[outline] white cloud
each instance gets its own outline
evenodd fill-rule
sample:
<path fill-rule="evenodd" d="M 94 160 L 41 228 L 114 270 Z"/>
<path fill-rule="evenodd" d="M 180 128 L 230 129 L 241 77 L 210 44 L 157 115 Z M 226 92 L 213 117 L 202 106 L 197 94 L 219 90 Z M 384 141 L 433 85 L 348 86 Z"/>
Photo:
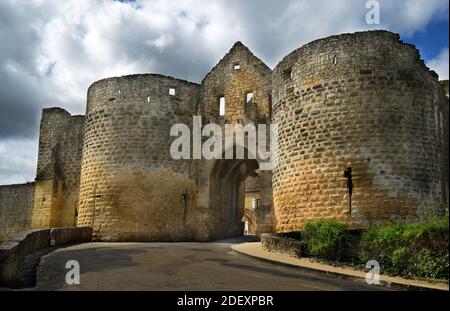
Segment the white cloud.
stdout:
<path fill-rule="evenodd" d="M 438 73 L 440 81 L 441 80 L 448 80 L 449 78 L 449 49 L 448 47 L 444 49 L 443 49 L 437 57 L 428 61 L 427 64 L 428 67 Z"/>
<path fill-rule="evenodd" d="M 334 34 L 375 28 L 365 23 L 365 1 L 345 0 L 334 1 L 324 0 L 286 0 L 282 1 L 260 0 L 211 0 L 207 1 L 189 0 L 140 0 L 125 3 L 111 0 L 26 0 L 22 1 L 2 0 L 0 4 L 0 43 L 0 103 L 3 113 L 0 117 L 0 141 L 8 147 L 2 151 L 0 167 L 12 166 L 10 172 L 21 171 L 29 175 L 34 173 L 32 162 L 27 155 L 30 145 L 35 152 L 37 142 L 29 137 L 37 137 L 39 113 L 43 107 L 58 106 L 66 109 L 74 114 L 84 114 L 86 91 L 90 84 L 104 77 L 146 72 L 155 72 L 199 82 L 232 45 L 236 41 L 240 40 L 272 67 L 285 55 L 301 45 L 318 38 Z M 376 28 L 388 29 L 409 36 L 424 29 L 433 20 L 448 19 L 448 0 L 381 0 L 381 23 Z M 446 69 L 445 55 L 428 63 L 442 74 Z M 14 180 L 23 181 L 15 172 L 11 175 L 0 175 L 0 184 Z M 28 138 L 25 148 L 24 136 Z"/>
<path fill-rule="evenodd" d="M 172 46 L 174 43 L 174 39 L 172 35 L 161 34 L 155 39 L 146 41 L 146 44 L 150 46 L 153 46 L 158 48 L 160 53 L 161 53 L 168 47 Z"/>
<path fill-rule="evenodd" d="M 444 19 L 448 19 L 448 1 L 436 0 L 406 0 L 384 0 L 379 2 L 381 3 L 381 22 L 388 28 L 407 36 L 411 36 L 418 31 L 423 31 L 429 22 L 433 20 Z"/>
<path fill-rule="evenodd" d="M 37 162 L 37 141 L 34 139 L 20 139 L 18 140 L 7 140 L 0 142 L 0 180 L 1 184 L 7 184 L 22 183 L 34 181 Z"/>

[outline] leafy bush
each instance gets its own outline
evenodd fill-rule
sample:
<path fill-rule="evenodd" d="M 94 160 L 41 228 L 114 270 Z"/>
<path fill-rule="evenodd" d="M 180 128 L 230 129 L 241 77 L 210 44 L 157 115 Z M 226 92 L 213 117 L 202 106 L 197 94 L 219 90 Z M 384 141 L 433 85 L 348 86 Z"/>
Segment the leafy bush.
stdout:
<path fill-rule="evenodd" d="M 448 247 L 449 231 L 449 222 L 447 217 L 443 219 L 435 219 L 423 222 L 396 224 L 383 227 L 370 229 L 363 234 L 361 243 L 362 249 L 361 260 L 364 262 L 371 259 L 375 259 L 380 263 L 382 270 L 395 275 L 399 275 L 407 277 L 419 277 L 449 279 Z"/>
<path fill-rule="evenodd" d="M 423 249 L 419 251 L 416 259 L 411 261 L 411 267 L 409 267 L 407 271 L 409 275 L 413 275 L 419 277 L 429 278 L 436 279 L 449 279 L 449 254 L 448 249 L 446 250 L 433 252 L 428 249 Z"/>
<path fill-rule="evenodd" d="M 308 250 L 311 255 L 333 260 L 339 259 L 339 250 L 344 242 L 345 236 L 348 232 L 348 227 L 344 224 L 332 219 L 318 219 L 316 220 L 305 222 L 304 235 L 305 239 L 308 244 Z"/>

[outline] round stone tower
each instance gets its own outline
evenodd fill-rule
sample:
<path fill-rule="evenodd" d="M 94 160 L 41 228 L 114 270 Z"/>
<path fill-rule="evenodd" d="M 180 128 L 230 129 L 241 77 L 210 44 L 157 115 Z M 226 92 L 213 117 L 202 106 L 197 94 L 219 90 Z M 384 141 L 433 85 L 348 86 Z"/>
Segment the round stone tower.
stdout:
<path fill-rule="evenodd" d="M 442 187 L 439 172 L 438 112 L 438 76 L 426 67 L 415 47 L 402 42 L 398 35 L 384 31 L 372 31 L 334 36 L 312 42 L 296 50 L 287 56 L 278 64 L 273 73 L 273 123 L 278 124 L 278 131 L 274 156 L 276 164 L 273 174 L 274 211 L 277 232 L 300 230 L 306 220 L 316 218 L 336 218 L 347 223 L 354 228 L 400 221 L 407 218 L 423 217 L 441 210 L 443 203 Z"/>
<path fill-rule="evenodd" d="M 193 240 L 198 233 L 189 220 L 196 203 L 195 183 L 192 176 L 192 164 L 186 160 L 173 160 L 170 155 L 170 145 L 174 138 L 170 136 L 171 125 L 178 123 L 191 124 L 200 85 L 159 75 L 145 74 L 106 79 L 94 83 L 88 90 L 87 106 L 78 216 L 78 226 L 92 226 L 94 238 L 104 240 L 131 240 L 135 241 L 164 240 Z"/>

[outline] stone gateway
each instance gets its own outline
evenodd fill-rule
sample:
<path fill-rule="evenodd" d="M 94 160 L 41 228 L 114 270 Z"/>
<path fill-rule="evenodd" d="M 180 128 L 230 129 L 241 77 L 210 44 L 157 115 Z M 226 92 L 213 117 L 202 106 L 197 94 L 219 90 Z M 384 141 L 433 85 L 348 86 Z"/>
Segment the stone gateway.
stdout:
<path fill-rule="evenodd" d="M 202 241 L 239 235 L 250 228 L 255 234 L 301 230 L 306 220 L 322 217 L 339 219 L 355 229 L 442 213 L 448 204 L 448 82 L 440 82 L 436 73 L 428 69 L 414 46 L 402 42 L 397 34 L 385 31 L 369 31 L 334 36 L 314 41 L 290 53 L 272 70 L 239 41 L 199 84 L 156 74 L 143 74 L 104 79 L 96 82 L 88 88 L 86 116 L 72 116 L 61 108 L 44 109 L 42 114 L 36 179 L 32 184 L 0 186 L 0 237 L 25 229 L 73 226 L 92 226 L 94 240 L 111 241 Z M 270 171 L 259 169 L 263 159 L 172 159 L 169 151 L 174 138 L 170 135 L 172 126 L 181 122 L 193 130 L 193 116 L 201 117 L 203 124 L 216 123 L 224 129 L 226 124 L 276 124 L 278 128 L 273 153 L 274 170 Z"/>

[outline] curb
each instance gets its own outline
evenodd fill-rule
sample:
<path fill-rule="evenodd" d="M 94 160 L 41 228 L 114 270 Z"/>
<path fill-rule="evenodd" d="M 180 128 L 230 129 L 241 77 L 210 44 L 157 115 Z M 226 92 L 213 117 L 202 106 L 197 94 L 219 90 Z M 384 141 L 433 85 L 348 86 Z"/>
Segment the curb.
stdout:
<path fill-rule="evenodd" d="M 362 283 L 365 283 L 365 278 L 345 273 L 325 270 L 315 268 L 281 261 L 256 255 L 250 252 L 246 252 L 237 248 L 238 244 L 233 244 L 231 247 L 232 251 L 255 259 L 264 262 L 286 267 L 301 269 L 302 270 L 315 272 L 324 275 L 341 279 L 350 280 Z M 449 291 L 448 284 L 446 289 L 439 287 L 439 284 L 419 285 L 421 284 L 406 284 L 401 282 L 395 281 L 389 281 L 381 279 L 388 276 L 384 275 L 380 275 L 380 284 L 375 286 L 384 286 L 396 289 L 403 290 L 410 290 L 433 291 Z"/>

